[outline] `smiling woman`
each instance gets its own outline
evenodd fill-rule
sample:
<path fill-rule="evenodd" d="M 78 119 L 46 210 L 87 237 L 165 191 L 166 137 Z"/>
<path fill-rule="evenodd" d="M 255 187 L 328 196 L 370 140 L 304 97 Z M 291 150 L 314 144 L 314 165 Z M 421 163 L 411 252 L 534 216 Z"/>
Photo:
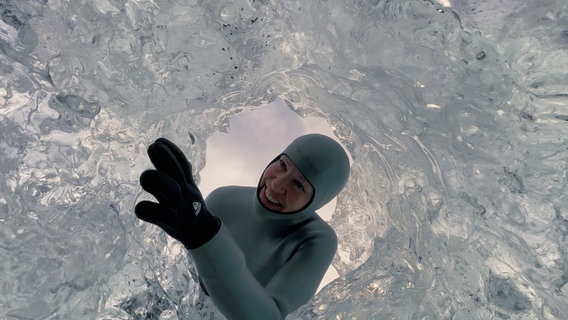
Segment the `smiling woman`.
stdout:
<path fill-rule="evenodd" d="M 221 221 L 221 228 L 200 247 L 190 248 L 204 291 L 209 294 L 216 305 L 228 319 L 282 319 L 308 301 L 315 293 L 337 250 L 337 237 L 333 229 L 318 216 L 315 212 L 339 193 L 346 184 L 349 174 L 349 159 L 341 145 L 329 137 L 319 134 L 307 134 L 296 138 L 266 169 L 257 187 L 230 186 L 218 188 L 211 192 L 205 201 L 209 212 Z"/>
<path fill-rule="evenodd" d="M 206 166 L 199 172 L 200 178 L 199 187 L 205 197 L 216 187 L 231 185 L 240 185 L 257 186 L 260 177 L 269 162 L 285 148 L 287 144 L 296 137 L 309 133 L 318 133 L 335 138 L 332 128 L 323 118 L 303 118 L 293 112 L 288 104 L 281 99 L 277 99 L 250 112 L 240 113 L 229 120 L 228 133 L 216 133 L 207 139 Z M 316 211 L 324 221 L 329 222 L 335 209 L 336 199 L 335 198 Z M 325 286 L 338 277 L 336 269 L 330 265 L 317 289 L 317 293 Z M 258 195 L 261 202 L 265 197 L 262 193 Z"/>
<path fill-rule="evenodd" d="M 266 167 L 257 187 L 231 186 L 217 188 L 204 200 L 194 180 L 192 166 L 183 153 L 175 144 L 161 137 L 148 147 L 148 154 L 156 169 L 143 171 L 140 180 L 141 186 L 155 197 L 157 201 L 141 201 L 136 206 L 135 211 L 138 218 L 158 226 L 188 249 L 194 261 L 203 291 L 210 296 L 221 312 L 229 319 L 282 319 L 308 301 L 316 292 L 337 250 L 337 237 L 335 231 L 314 212 L 330 201 L 343 189 L 349 177 L 350 165 L 346 151 L 338 142 L 323 134 L 306 134 L 295 139 Z"/>

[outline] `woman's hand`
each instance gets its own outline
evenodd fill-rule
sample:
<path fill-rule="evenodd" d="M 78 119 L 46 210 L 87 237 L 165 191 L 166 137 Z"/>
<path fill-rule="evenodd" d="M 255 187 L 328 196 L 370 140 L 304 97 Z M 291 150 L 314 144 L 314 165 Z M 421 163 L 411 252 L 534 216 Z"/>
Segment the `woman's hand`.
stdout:
<path fill-rule="evenodd" d="M 148 147 L 148 155 L 157 170 L 147 170 L 141 174 L 140 181 L 142 188 L 152 194 L 157 199 L 158 203 L 150 201 L 140 201 L 135 208 L 135 212 L 138 218 L 158 226 L 171 236 L 179 241 L 189 249 L 195 249 L 206 243 L 216 234 L 220 227 L 220 221 L 208 211 L 200 191 L 195 183 L 192 173 L 192 166 L 183 153 L 176 145 L 164 138 L 160 138 Z"/>

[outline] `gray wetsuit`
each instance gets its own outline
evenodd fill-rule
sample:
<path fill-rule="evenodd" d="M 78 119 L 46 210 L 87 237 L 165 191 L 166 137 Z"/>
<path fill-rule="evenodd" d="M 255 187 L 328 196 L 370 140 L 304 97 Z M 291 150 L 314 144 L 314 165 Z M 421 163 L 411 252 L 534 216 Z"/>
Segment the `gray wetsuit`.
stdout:
<path fill-rule="evenodd" d="M 304 209 L 294 213 L 277 213 L 265 209 L 258 200 L 257 188 L 232 186 L 216 189 L 206 198 L 206 204 L 211 213 L 222 220 L 221 228 L 212 239 L 197 249 L 190 250 L 203 285 L 217 306 L 228 319 L 261 320 L 282 319 L 308 301 L 314 294 L 337 250 L 337 237 L 332 228 L 316 214 L 315 210 L 321 207 L 335 197 L 345 184 L 349 173 L 349 160 L 341 146 L 328 137 L 315 134 L 299 137 L 283 151 L 314 187 L 315 192 L 312 200 Z"/>

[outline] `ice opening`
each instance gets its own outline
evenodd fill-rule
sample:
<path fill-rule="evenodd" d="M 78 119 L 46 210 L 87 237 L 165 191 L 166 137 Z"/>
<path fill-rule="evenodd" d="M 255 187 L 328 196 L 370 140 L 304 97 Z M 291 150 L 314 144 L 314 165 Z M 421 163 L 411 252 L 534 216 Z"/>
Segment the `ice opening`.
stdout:
<path fill-rule="evenodd" d="M 302 118 L 292 111 L 294 107 L 279 98 L 272 102 L 258 107 L 250 111 L 237 114 L 229 120 L 229 124 L 226 128 L 227 132 L 215 133 L 207 139 L 206 164 L 200 174 L 200 188 L 204 196 L 217 187 L 231 185 L 256 186 L 261 175 L 266 166 L 277 155 L 295 138 L 305 134 L 314 133 L 324 134 L 337 140 L 332 129 L 324 119 L 311 117 Z M 336 198 L 316 212 L 326 221 L 330 221 L 335 208 Z M 337 271 L 331 265 L 320 285 L 318 291 L 338 276 Z"/>

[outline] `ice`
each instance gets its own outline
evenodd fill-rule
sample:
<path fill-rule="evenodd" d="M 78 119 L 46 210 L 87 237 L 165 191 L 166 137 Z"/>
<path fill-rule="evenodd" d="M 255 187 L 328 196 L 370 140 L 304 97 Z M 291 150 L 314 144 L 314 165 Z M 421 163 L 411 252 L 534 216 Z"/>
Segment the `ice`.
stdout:
<path fill-rule="evenodd" d="M 196 1 L 189 0 L 3 1 L 0 29 L 0 319 L 223 319 L 214 306 L 198 291 L 193 264 L 181 246 L 158 229 L 135 218 L 132 206 L 145 195 L 138 185 L 138 175 L 151 165 L 145 154 L 148 143 L 164 135 L 180 145 L 199 172 L 206 166 L 207 138 L 230 130 L 230 120 L 236 114 L 261 110 L 269 103 L 282 100 L 299 116 L 319 118 L 328 122 L 353 159 L 352 175 L 330 221 L 339 236 L 339 251 L 332 264 L 339 276 L 288 319 L 568 319 L 568 172 L 568 77 L 568 5 L 565 0 L 469 1 Z"/>

